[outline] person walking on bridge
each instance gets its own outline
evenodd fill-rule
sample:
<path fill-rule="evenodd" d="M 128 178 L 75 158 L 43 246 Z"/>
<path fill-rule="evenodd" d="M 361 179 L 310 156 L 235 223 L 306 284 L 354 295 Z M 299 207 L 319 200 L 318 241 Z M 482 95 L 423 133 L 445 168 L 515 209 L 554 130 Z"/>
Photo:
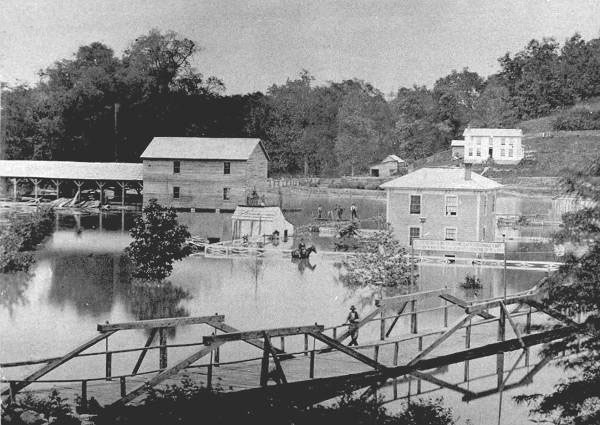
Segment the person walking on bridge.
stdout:
<path fill-rule="evenodd" d="M 358 340 L 357 342 L 358 334 L 358 330 L 359 316 L 354 305 L 350 306 L 350 311 L 347 318 L 347 323 L 349 323 L 349 329 L 351 340 L 348 346 L 358 346 Z"/>

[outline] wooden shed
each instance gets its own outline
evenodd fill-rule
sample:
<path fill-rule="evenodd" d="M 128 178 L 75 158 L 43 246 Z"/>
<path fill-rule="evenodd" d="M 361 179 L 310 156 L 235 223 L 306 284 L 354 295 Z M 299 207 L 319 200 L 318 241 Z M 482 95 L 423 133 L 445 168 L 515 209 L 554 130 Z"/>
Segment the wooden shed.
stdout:
<path fill-rule="evenodd" d="M 369 168 L 370 169 L 369 175 L 372 177 L 388 177 L 397 174 L 402 169 L 406 167 L 406 162 L 399 157 L 395 155 L 388 155 L 382 162 Z"/>
<path fill-rule="evenodd" d="M 238 206 L 235 211 L 232 217 L 232 239 L 239 239 L 246 235 L 252 239 L 265 235 L 269 236 L 277 231 L 283 237 L 293 235 L 294 227 L 285 218 L 279 207 L 243 206 Z"/>

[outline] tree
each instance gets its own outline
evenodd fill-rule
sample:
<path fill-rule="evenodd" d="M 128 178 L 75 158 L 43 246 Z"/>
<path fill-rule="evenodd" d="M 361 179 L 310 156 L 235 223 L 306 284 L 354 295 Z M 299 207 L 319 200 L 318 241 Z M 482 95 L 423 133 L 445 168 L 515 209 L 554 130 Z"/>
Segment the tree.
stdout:
<path fill-rule="evenodd" d="M 564 352 L 568 355 L 558 362 L 570 371 L 570 378 L 556 387 L 554 393 L 547 395 L 522 396 L 518 399 L 534 402 L 535 406 L 533 413 L 552 420 L 556 424 L 569 424 L 590 425 L 600 423 L 600 286 L 597 281 L 600 274 L 600 157 L 583 170 L 571 173 L 562 180 L 568 194 L 577 197 L 585 207 L 580 210 L 563 215 L 563 226 L 556 236 L 556 242 L 563 243 L 568 242 L 579 248 L 565 255 L 564 263 L 547 281 L 547 295 L 544 301 L 546 308 L 553 309 L 567 316 L 576 318 L 582 312 L 585 321 L 580 333 L 574 334 L 545 348 L 544 355 L 557 356 Z"/>
<path fill-rule="evenodd" d="M 185 242 L 190 236 L 186 227 L 177 223 L 177 216 L 174 209 L 160 205 L 155 199 L 151 199 L 144 208 L 142 216 L 136 219 L 130 233 L 134 241 L 125 249 L 135 268 L 132 276 L 145 280 L 160 282 L 171 274 L 173 267 L 173 262 L 185 258 L 190 252 L 190 248 Z"/>
<path fill-rule="evenodd" d="M 391 231 L 380 231 L 374 234 L 363 238 L 362 247 L 356 254 L 345 259 L 342 264 L 347 272 L 342 276 L 345 283 L 352 286 L 384 286 L 388 287 L 407 286 L 411 285 L 413 280 L 413 270 L 408 258 L 407 252 L 393 236 Z"/>
<path fill-rule="evenodd" d="M 475 101 L 471 119 L 469 123 L 471 127 L 498 128 L 505 128 L 514 126 L 517 121 L 517 115 L 509 100 L 509 92 L 497 76 L 494 75 L 489 77 L 485 84 L 485 87 L 478 98 Z"/>

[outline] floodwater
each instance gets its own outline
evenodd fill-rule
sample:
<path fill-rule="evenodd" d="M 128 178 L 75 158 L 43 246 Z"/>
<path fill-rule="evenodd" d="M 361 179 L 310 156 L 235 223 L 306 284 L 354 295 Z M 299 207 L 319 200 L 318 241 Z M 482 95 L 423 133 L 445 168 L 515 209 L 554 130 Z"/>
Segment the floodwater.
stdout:
<path fill-rule="evenodd" d="M 0 275 L 0 362 L 45 358 L 62 355 L 96 334 L 96 325 L 108 322 L 120 322 L 165 317 L 224 314 L 226 323 L 243 330 L 314 324 L 335 325 L 344 322 L 349 306 L 355 304 L 362 317 L 372 309 L 375 294 L 346 287 L 340 280 L 340 268 L 333 258 L 320 254 L 312 255 L 310 264 L 298 263 L 275 255 L 262 259 L 207 259 L 200 256 L 190 257 L 176 264 L 168 286 L 159 288 L 132 286 L 130 279 L 130 265 L 123 253 L 130 240 L 126 229 L 131 225 L 133 216 L 115 212 L 108 214 L 61 215 L 51 236 L 37 252 L 37 260 L 30 272 L 13 275 Z M 448 286 L 457 297 L 474 297 L 458 286 L 467 273 L 478 275 L 484 287 L 477 296 L 483 298 L 502 295 L 504 282 L 502 269 L 446 265 L 420 265 L 415 290 L 428 290 Z M 444 390 L 431 393 L 432 397 L 444 396 L 444 405 L 451 407 L 463 422 L 468 418 L 475 424 L 497 423 L 498 395 L 466 403 L 460 401 L 461 395 Z M 547 392 L 558 382 L 563 372 L 547 366 L 531 386 L 505 392 L 502 423 L 527 423 L 527 407 L 515 405 L 510 397 L 525 392 Z M 98 356 L 73 361 L 46 376 L 47 379 L 103 376 L 105 359 Z M 530 288 L 547 274 L 543 271 L 509 270 L 507 274 L 507 290 L 509 294 Z M 110 340 L 110 349 L 141 346 L 149 335 L 144 329 L 116 333 Z M 549 244 L 509 245 L 513 258 L 528 252 L 537 259 L 555 260 Z M 168 338 L 169 344 L 198 341 L 200 328 L 189 326 L 170 331 Z M 132 359 L 125 353 L 113 361 L 113 375 L 130 372 Z M 38 366 L 17 367 L 2 370 L 3 378 L 20 378 L 36 370 Z M 492 374 L 495 370 L 494 362 L 472 361 L 472 375 Z M 420 330 L 440 327 L 440 315 L 433 314 L 419 319 Z M 442 378 L 459 382 L 463 364 L 451 366 Z M 361 340 L 376 340 L 378 328 L 361 330 Z M 223 350 L 221 358 L 231 359 L 249 354 L 240 350 L 234 352 Z M 331 242 L 322 238 L 317 241 L 319 250 L 332 251 Z M 155 366 L 158 361 L 156 352 L 148 354 L 146 363 Z M 510 353 L 506 361 L 507 369 L 517 358 Z M 451 309 L 450 323 L 460 312 Z M 398 400 L 387 406 L 392 409 L 402 405 Z M 433 387 L 429 384 L 423 384 L 423 391 Z M 538 358 L 532 353 L 532 367 Z M 77 225 L 84 229 L 81 233 L 75 231 Z M 428 308 L 426 302 L 419 308 Z M 105 349 L 103 342 L 98 349 Z"/>

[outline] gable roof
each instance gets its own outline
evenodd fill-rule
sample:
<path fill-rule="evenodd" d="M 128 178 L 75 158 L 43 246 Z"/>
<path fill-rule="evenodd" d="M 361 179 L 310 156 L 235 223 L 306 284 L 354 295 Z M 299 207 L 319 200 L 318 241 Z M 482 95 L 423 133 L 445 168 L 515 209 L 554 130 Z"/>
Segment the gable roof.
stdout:
<path fill-rule="evenodd" d="M 451 143 L 451 147 L 464 147 L 465 145 L 465 140 L 452 140 Z"/>
<path fill-rule="evenodd" d="M 396 155 L 395 155 L 391 154 L 393 155 L 389 155 L 380 162 L 382 163 L 393 162 L 397 162 L 404 163 L 405 161 Z"/>
<path fill-rule="evenodd" d="M 213 138 L 191 137 L 154 137 L 141 156 L 142 159 L 186 159 L 209 160 L 248 160 L 257 145 L 260 146 L 269 161 L 269 157 L 261 140 L 257 138 Z"/>
<path fill-rule="evenodd" d="M 27 178 L 66 179 L 83 180 L 103 180 L 142 181 L 143 177 L 143 164 L 139 163 L 107 163 L 85 162 L 61 161 L 23 160 L 2 160 L 0 163 L 0 177 Z"/>
<path fill-rule="evenodd" d="M 466 128 L 463 133 L 463 136 L 488 136 L 511 137 L 522 137 L 522 129 L 512 129 L 490 128 Z"/>
<path fill-rule="evenodd" d="M 386 189 L 430 189 L 453 190 L 469 190 L 474 191 L 491 190 L 500 189 L 502 185 L 492 180 L 475 173 L 471 172 L 471 180 L 465 180 L 465 172 L 464 168 L 452 167 L 441 167 L 439 168 L 422 168 L 398 178 L 384 183 L 380 187 Z"/>

